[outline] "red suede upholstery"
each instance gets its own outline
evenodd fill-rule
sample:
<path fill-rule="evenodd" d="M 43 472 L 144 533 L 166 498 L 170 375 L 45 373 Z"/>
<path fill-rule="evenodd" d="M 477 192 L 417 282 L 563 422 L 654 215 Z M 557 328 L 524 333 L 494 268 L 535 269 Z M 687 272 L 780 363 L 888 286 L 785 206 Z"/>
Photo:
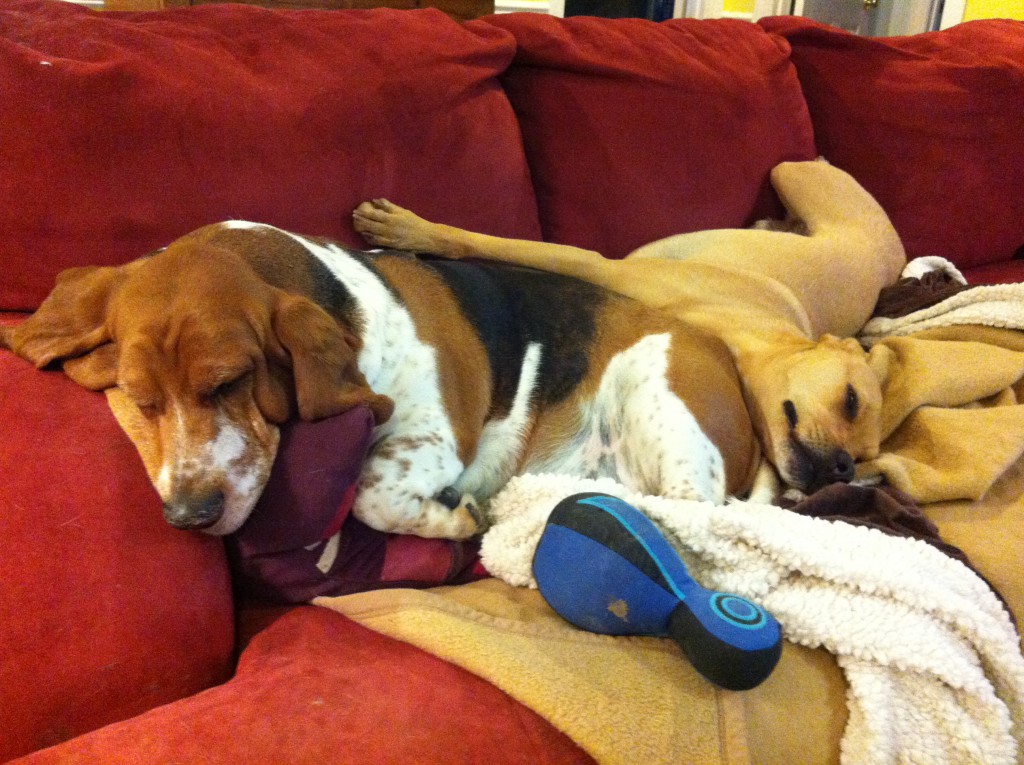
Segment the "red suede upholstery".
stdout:
<path fill-rule="evenodd" d="M 0 658 L 0 761 L 73 737 L 107 723 L 192 694 L 225 679 L 231 672 L 234 646 L 231 588 L 220 541 L 174 530 L 163 520 L 160 504 L 135 449 L 117 425 L 102 395 L 87 392 L 59 373 L 42 373 L 5 351 L 0 351 L 0 541 Z"/>
<path fill-rule="evenodd" d="M 515 50 L 511 36 L 489 25 L 467 30 L 438 11 L 278 12 L 240 6 L 214 6 L 156 13 L 99 14 L 65 3 L 13 0 L 0 5 L 0 186 L 0 310 L 33 309 L 48 292 L 58 271 L 72 265 L 119 264 L 162 246 L 199 225 L 230 218 L 258 220 L 302 233 L 330 236 L 356 246 L 363 243 L 351 228 L 351 210 L 364 199 L 381 196 L 460 226 L 506 236 L 539 237 L 535 204 L 514 116 L 496 78 Z"/>
<path fill-rule="evenodd" d="M 544 720 L 480 678 L 409 645 L 377 634 L 329 610 L 302 606 L 290 612 L 255 637 L 241 657 L 236 677 L 222 686 L 123 723 L 101 729 L 66 744 L 19 760 L 19 765 L 70 764 L 203 763 L 318 765 L 325 763 L 443 763 L 447 765 L 564 765 L 593 763 L 592 759 Z"/>
<path fill-rule="evenodd" d="M 1024 282 L 1024 259 L 1017 258 L 1013 260 L 998 262 L 963 270 L 963 274 L 970 285 L 991 284 L 1004 284 Z"/>
<path fill-rule="evenodd" d="M 516 60 L 502 81 L 520 121 L 546 239 L 596 250 L 609 257 L 622 257 L 637 247 L 672 234 L 710 228 L 743 226 L 780 210 L 767 184 L 768 171 L 780 161 L 813 158 L 815 152 L 810 123 L 786 44 L 745 22 L 677 20 L 660 25 L 636 19 L 555 18 L 534 14 L 492 16 L 472 29 L 487 23 L 511 30 L 519 45 Z"/>
<path fill-rule="evenodd" d="M 1024 23 L 994 20 L 965 23 L 941 32 L 884 39 L 863 38 L 792 16 L 761 20 L 765 29 L 784 36 L 793 47 L 792 57 L 804 89 L 820 151 L 826 158 L 854 175 L 880 202 L 900 234 L 909 256 L 942 255 L 963 268 L 1007 260 L 1024 244 L 1024 157 L 1021 128 L 1024 123 Z"/>

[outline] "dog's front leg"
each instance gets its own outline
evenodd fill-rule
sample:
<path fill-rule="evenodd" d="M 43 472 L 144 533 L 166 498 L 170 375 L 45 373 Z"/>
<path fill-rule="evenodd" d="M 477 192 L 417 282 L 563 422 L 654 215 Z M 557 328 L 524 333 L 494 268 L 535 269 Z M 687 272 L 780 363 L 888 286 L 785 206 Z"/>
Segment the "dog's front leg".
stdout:
<path fill-rule="evenodd" d="M 465 539 L 482 531 L 482 518 L 475 500 L 471 495 L 459 492 L 453 485 L 464 469 L 463 462 L 459 459 L 454 438 L 449 432 L 443 436 L 444 428 L 417 433 L 404 431 L 387 436 L 377 443 L 361 473 L 359 490 L 352 511 L 358 519 L 377 530 L 435 538 Z"/>

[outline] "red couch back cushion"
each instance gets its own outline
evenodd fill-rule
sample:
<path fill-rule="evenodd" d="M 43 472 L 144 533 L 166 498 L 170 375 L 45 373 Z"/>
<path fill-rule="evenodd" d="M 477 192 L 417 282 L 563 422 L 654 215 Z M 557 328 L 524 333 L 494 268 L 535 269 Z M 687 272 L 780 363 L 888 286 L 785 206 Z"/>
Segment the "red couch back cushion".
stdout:
<path fill-rule="evenodd" d="M 1010 259 L 1024 244 L 1024 153 L 1021 149 L 1024 120 L 1024 23 L 995 20 L 965 23 L 943 31 L 914 36 L 879 39 L 859 37 L 797 17 L 762 19 L 761 26 L 788 39 L 810 109 L 819 149 L 826 158 L 854 175 L 880 202 L 902 237 L 909 258 L 940 254 L 963 268 Z"/>
<path fill-rule="evenodd" d="M 147 13 L 97 13 L 65 3 L 11 0 L 0 6 L 0 269 L 0 310 L 35 309 L 61 269 L 74 265 L 122 263 L 163 245 L 201 224 L 229 218 L 256 220 L 358 246 L 363 243 L 351 228 L 351 212 L 360 201 L 380 196 L 467 228 L 505 236 L 539 237 L 535 203 L 514 115 L 497 79 L 515 53 L 511 36 L 491 26 L 467 30 L 439 11 L 278 11 L 227 5 Z"/>
<path fill-rule="evenodd" d="M 74 737 L 89 730 L 197 692 L 225 679 L 232 669 L 234 642 L 231 584 L 220 540 L 172 529 L 163 519 L 159 502 L 136 451 L 111 414 L 103 395 L 85 391 L 60 373 L 41 373 L 8 352 L 0 352 L 0 541 L 0 728 L 0 761 Z"/>
<path fill-rule="evenodd" d="M 779 161 L 814 158 L 814 144 L 809 118 L 786 44 L 747 22 L 679 20 L 658 24 L 636 19 L 555 18 L 536 14 L 516 14 L 472 23 L 475 30 L 488 23 L 512 31 L 519 46 L 516 59 L 502 81 L 518 116 L 534 180 L 545 239 L 597 250 L 608 257 L 622 257 L 643 244 L 673 234 L 711 228 L 744 226 L 779 209 L 767 182 L 768 171 Z"/>

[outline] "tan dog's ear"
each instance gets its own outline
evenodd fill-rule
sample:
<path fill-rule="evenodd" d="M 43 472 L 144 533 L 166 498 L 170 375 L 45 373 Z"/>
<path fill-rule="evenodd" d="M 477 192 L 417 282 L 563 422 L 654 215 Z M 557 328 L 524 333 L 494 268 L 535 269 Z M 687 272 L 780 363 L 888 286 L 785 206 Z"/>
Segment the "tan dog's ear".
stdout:
<path fill-rule="evenodd" d="M 359 404 L 365 404 L 370 408 L 378 425 L 390 418 L 394 408 L 394 402 L 386 396 L 374 393 L 357 367 L 356 352 L 360 345 L 358 338 L 344 330 L 322 309 L 306 298 L 282 294 L 273 316 L 273 330 L 278 340 L 290 355 L 300 417 L 304 420 L 315 420 L 339 414 Z"/>
<path fill-rule="evenodd" d="M 819 345 L 839 349 L 856 356 L 866 357 L 867 353 L 859 341 L 853 338 L 842 338 L 832 334 L 824 333 L 817 341 Z"/>
<path fill-rule="evenodd" d="M 840 341 L 843 347 L 849 352 L 853 354 L 865 357 L 867 356 L 867 352 L 858 340 L 854 338 L 845 338 Z"/>
<path fill-rule="evenodd" d="M 4 332 L 3 342 L 17 354 L 41 368 L 55 361 L 65 360 L 65 373 L 83 387 L 96 390 L 108 388 L 116 384 L 117 366 L 117 353 L 106 326 L 107 310 L 112 290 L 119 280 L 121 269 L 112 267 L 70 268 L 59 275 L 54 289 L 34 314 L 21 324 Z"/>

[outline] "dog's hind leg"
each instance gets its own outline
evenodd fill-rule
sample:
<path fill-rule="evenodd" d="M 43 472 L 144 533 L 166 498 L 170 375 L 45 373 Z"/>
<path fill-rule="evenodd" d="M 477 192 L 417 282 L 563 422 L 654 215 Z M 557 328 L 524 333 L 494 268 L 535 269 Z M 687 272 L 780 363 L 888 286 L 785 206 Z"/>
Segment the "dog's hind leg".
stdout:
<path fill-rule="evenodd" d="M 372 245 L 441 256 L 451 259 L 479 258 L 547 271 L 577 278 L 612 289 L 622 282 L 618 261 L 606 259 L 597 252 L 566 245 L 491 236 L 428 221 L 386 200 L 378 199 L 360 205 L 352 214 L 355 229 Z"/>
<path fill-rule="evenodd" d="M 723 503 L 726 489 L 725 471 L 721 454 L 703 431 L 694 415 L 671 387 L 667 376 L 672 338 L 668 333 L 648 336 L 611 360 L 603 376 L 595 404 L 599 410 L 602 426 L 614 456 L 620 481 L 642 492 L 668 497 Z"/>

